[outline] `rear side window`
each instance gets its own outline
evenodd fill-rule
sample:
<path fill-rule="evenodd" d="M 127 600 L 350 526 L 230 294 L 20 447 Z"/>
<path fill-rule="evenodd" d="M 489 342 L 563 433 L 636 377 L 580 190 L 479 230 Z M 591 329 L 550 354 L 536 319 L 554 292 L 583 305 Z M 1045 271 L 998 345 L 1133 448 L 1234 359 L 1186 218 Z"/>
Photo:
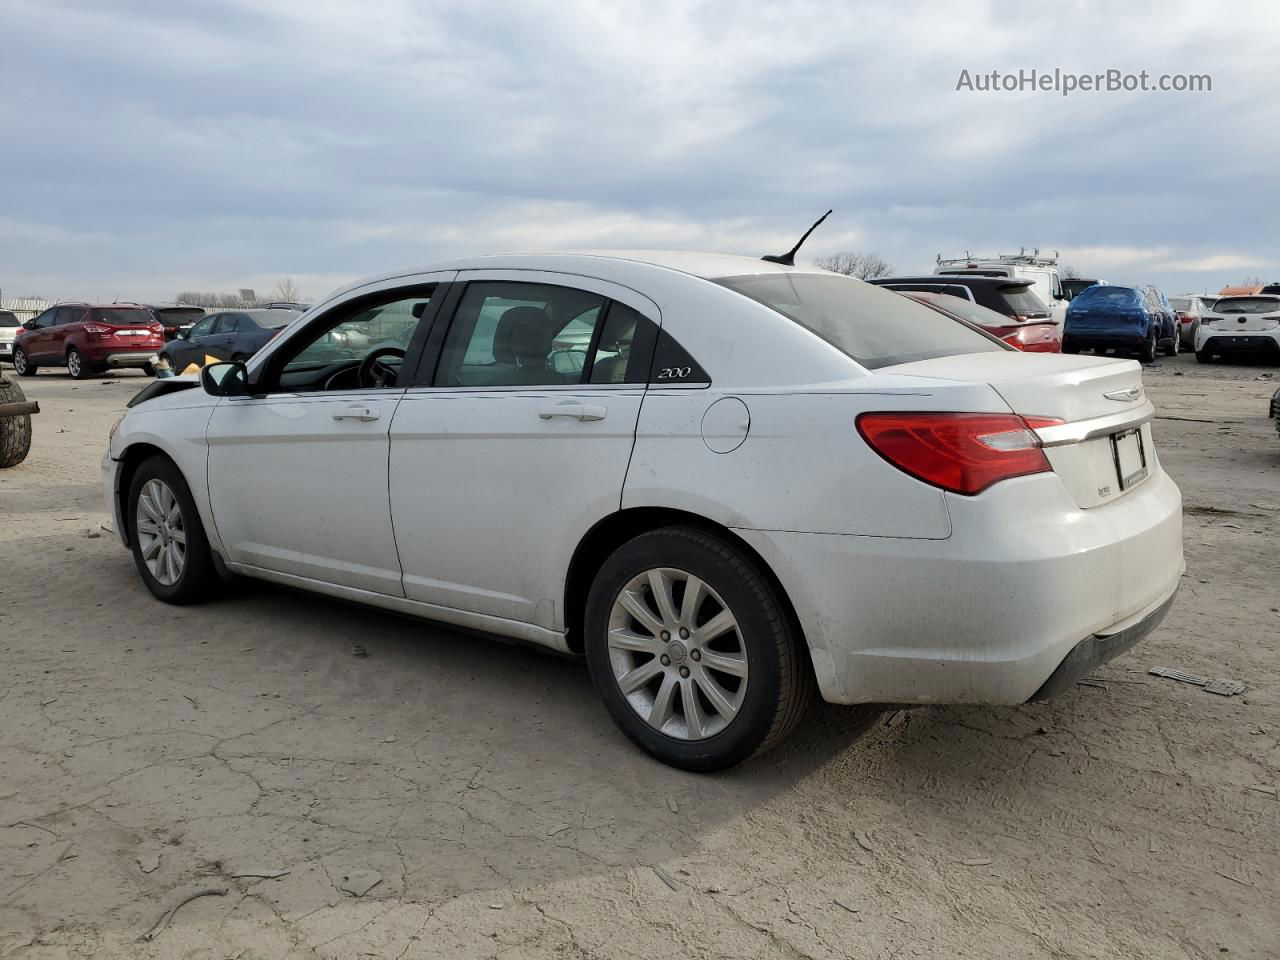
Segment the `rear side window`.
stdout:
<path fill-rule="evenodd" d="M 91 312 L 93 320 L 104 323 L 118 326 L 135 325 L 146 325 L 156 322 L 154 315 L 148 310 L 136 308 L 94 308 Z"/>
<path fill-rule="evenodd" d="M 1044 317 L 1049 315 L 1047 307 L 1030 286 L 1001 287 L 999 293 L 1014 315 L 1029 317 Z"/>
<path fill-rule="evenodd" d="M 909 299 L 884 291 L 876 291 L 854 279 L 820 274 L 784 273 L 734 277 L 718 280 L 720 284 L 766 306 L 804 327 L 868 369 L 938 357 L 1005 350 L 1004 346 L 961 323 Z"/>

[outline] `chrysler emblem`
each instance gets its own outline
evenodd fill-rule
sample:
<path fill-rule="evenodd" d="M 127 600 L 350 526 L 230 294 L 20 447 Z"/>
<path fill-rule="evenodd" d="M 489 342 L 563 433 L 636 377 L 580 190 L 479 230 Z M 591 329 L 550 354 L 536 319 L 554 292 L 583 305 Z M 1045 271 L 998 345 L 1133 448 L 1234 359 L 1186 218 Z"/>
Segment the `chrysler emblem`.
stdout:
<path fill-rule="evenodd" d="M 1111 400 L 1121 402 L 1132 402 L 1141 398 L 1143 394 L 1143 389 L 1140 385 L 1105 393 L 1104 397 Z"/>

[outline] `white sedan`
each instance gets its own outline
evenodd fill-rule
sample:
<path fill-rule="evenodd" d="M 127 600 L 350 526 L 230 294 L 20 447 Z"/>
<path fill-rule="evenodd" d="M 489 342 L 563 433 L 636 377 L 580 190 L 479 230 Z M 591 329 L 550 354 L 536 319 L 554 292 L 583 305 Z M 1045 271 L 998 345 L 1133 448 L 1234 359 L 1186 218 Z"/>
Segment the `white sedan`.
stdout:
<path fill-rule="evenodd" d="M 252 576 L 583 656 L 611 717 L 638 746 L 665 762 L 692 770 L 723 769 L 783 740 L 816 693 L 834 703 L 1019 703 L 1052 696 L 1147 634 L 1169 609 L 1183 571 L 1180 493 L 1156 457 L 1138 363 L 1097 357 L 1022 353 L 898 294 L 823 271 L 718 254 L 492 256 L 401 271 L 345 288 L 297 319 L 249 362 L 210 364 L 199 379 L 161 379 L 143 391 L 113 431 L 103 464 L 106 499 L 145 584 L 160 600 L 182 604 L 211 597 L 231 575 Z M 403 349 L 385 344 L 384 319 L 416 318 Z"/>

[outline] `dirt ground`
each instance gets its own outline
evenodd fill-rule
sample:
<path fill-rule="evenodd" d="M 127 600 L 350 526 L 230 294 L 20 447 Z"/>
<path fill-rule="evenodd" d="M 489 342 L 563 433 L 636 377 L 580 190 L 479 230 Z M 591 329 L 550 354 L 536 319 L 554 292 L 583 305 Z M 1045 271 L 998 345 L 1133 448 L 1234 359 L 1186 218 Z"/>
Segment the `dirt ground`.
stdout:
<path fill-rule="evenodd" d="M 650 762 L 615 732 L 579 663 L 260 584 L 207 608 L 169 608 L 149 598 L 119 542 L 107 532 L 97 470 L 109 426 L 144 379 L 132 372 L 78 384 L 52 370 L 22 384 L 41 405 L 32 457 L 0 480 L 0 957 L 303 958 L 307 957 L 764 958 L 1183 958 L 1280 957 L 1280 440 L 1265 413 L 1280 367 L 1202 366 L 1186 355 L 1148 370 L 1160 456 L 1185 493 L 1187 575 L 1172 614 L 1144 643 L 1050 705 L 886 711 L 823 708 L 782 751 L 724 775 L 692 776 Z M 1229 699 L 1146 673 L 1156 664 L 1246 682 L 1248 693 Z M 212 889 L 181 907 L 150 941 L 143 937 L 174 904 Z"/>

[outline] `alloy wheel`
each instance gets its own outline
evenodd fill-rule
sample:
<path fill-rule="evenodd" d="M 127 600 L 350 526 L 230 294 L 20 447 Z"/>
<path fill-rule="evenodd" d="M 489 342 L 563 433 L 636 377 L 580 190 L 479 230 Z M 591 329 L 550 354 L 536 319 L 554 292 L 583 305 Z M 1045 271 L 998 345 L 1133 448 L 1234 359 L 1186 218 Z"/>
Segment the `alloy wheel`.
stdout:
<path fill-rule="evenodd" d="M 15 371 L 20 376 L 25 375 L 27 368 L 28 361 L 25 353 L 21 348 L 14 351 L 12 359 Z"/>
<path fill-rule="evenodd" d="M 137 499 L 135 531 L 138 537 L 142 559 L 151 575 L 156 581 L 165 586 L 172 586 L 181 578 L 186 563 L 187 541 L 186 530 L 181 508 L 173 491 L 163 480 L 152 478 L 142 488 Z"/>
<path fill-rule="evenodd" d="M 70 375 L 74 378 L 79 378 L 82 370 L 82 361 L 79 352 L 75 350 L 70 350 L 67 356 L 67 364 Z"/>
<path fill-rule="evenodd" d="M 748 657 L 737 619 L 720 595 L 701 579 L 685 571 L 666 567 L 646 570 L 629 580 L 613 601 L 608 626 L 608 654 L 616 684 L 633 710 L 651 727 L 668 736 L 683 740 L 703 740 L 721 733 L 731 724 L 741 708 L 748 684 Z"/>

